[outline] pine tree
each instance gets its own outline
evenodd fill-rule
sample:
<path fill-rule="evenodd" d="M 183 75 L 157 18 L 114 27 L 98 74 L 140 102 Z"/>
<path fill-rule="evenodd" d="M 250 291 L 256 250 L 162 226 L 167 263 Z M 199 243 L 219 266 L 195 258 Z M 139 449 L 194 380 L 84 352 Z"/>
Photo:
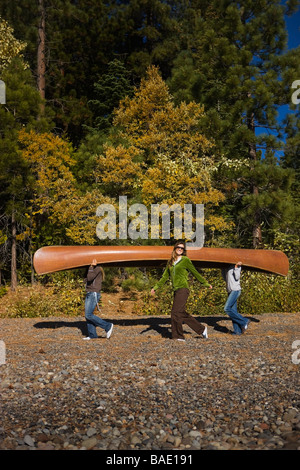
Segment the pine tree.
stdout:
<path fill-rule="evenodd" d="M 94 98 L 88 102 L 93 111 L 93 127 L 85 126 L 87 130 L 94 132 L 105 132 L 112 126 L 113 114 L 114 109 L 118 107 L 120 101 L 126 97 L 124 96 L 131 96 L 133 93 L 133 87 L 130 82 L 130 74 L 119 60 L 116 59 L 108 64 L 107 73 L 102 75 L 98 82 L 94 83 Z"/>
<path fill-rule="evenodd" d="M 206 133 L 214 137 L 220 154 L 237 161 L 244 159 L 250 166 L 249 194 L 255 203 L 251 204 L 252 234 L 252 245 L 257 248 L 263 241 L 261 232 L 264 219 L 261 214 L 268 209 L 261 205 L 266 203 L 266 199 L 261 198 L 256 181 L 260 178 L 258 169 L 262 164 L 265 171 L 269 171 L 271 181 L 273 171 L 280 170 L 276 164 L 267 164 L 263 157 L 270 152 L 274 155 L 283 145 L 277 122 L 279 106 L 289 103 L 290 93 L 287 87 L 287 79 L 296 78 L 300 54 L 288 63 L 289 54 L 286 47 L 287 36 L 284 19 L 285 7 L 277 0 L 256 2 L 251 0 L 246 0 L 236 3 L 225 1 L 193 1 L 189 10 L 190 17 L 184 17 L 182 44 L 186 45 L 176 61 L 170 85 L 171 90 L 177 100 L 181 100 L 181 92 L 183 88 L 183 96 L 192 98 L 204 105 L 206 116 L 202 122 Z M 249 209 L 248 194 L 239 207 Z M 190 79 L 184 84 L 186 73 L 185 64 L 191 72 Z M 293 2 L 287 2 L 287 6 L 292 12 Z M 281 216 L 278 207 L 277 217 Z"/>
<path fill-rule="evenodd" d="M 140 201 L 148 207 L 152 204 L 179 204 L 183 208 L 183 204 L 206 204 L 206 227 L 208 231 L 223 231 L 229 228 L 229 224 L 218 212 L 218 206 L 225 196 L 213 185 L 214 159 L 212 151 L 213 145 L 200 131 L 199 123 L 203 113 L 202 106 L 192 102 L 188 104 L 184 103 L 175 106 L 167 86 L 156 67 L 149 67 L 146 76 L 136 90 L 132 98 L 126 97 L 116 110 L 113 124 L 117 127 L 125 145 L 107 146 L 104 153 L 96 161 L 96 174 L 105 194 L 118 195 L 127 195 L 135 201 Z"/>
<path fill-rule="evenodd" d="M 27 43 L 25 57 L 35 74 L 38 88 L 47 101 L 47 106 L 52 108 L 55 114 L 56 130 L 62 134 L 66 134 L 77 146 L 84 135 L 82 124 L 93 126 L 93 116 L 87 102 L 95 99 L 94 83 L 101 83 L 101 77 L 106 78 L 108 64 L 117 58 L 132 74 L 136 84 L 145 73 L 148 66 L 152 63 L 158 64 L 164 75 L 168 76 L 173 58 L 177 51 L 176 35 L 178 27 L 171 10 L 172 3 L 161 0 L 121 1 L 84 0 L 77 2 L 70 0 L 23 0 L 17 3 L 6 0 L 0 2 L 0 14 L 11 23 L 14 28 L 16 37 Z"/>
<path fill-rule="evenodd" d="M 49 125 L 46 119 L 37 120 L 39 109 L 41 102 L 40 96 L 34 87 L 33 79 L 29 70 L 24 68 L 24 62 L 15 57 L 10 63 L 4 71 L 1 76 L 7 87 L 7 94 L 6 105 L 0 107 L 0 126 L 1 130 L 0 149 L 0 181 L 1 213 L 6 216 L 1 220 L 5 222 L 5 232 L 10 232 L 10 237 L 2 248 L 4 251 L 9 243 L 11 250 L 11 287 L 15 290 L 17 283 L 17 236 L 24 222 L 24 215 L 26 211 L 26 203 L 30 197 L 28 190 L 28 181 L 30 177 L 26 161 L 21 157 L 18 146 L 18 133 L 20 129 L 27 128 L 46 129 Z"/>

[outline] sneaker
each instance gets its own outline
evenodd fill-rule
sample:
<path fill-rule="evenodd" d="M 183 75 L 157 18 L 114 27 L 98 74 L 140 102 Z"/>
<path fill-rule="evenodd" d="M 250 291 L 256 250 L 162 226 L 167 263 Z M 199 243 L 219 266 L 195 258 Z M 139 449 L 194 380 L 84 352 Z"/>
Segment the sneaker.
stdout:
<path fill-rule="evenodd" d="M 248 321 L 244 327 L 242 327 L 242 333 L 245 333 L 248 328 L 249 324 L 250 324 L 250 320 L 248 320 Z"/>
<path fill-rule="evenodd" d="M 113 329 L 113 324 L 111 324 L 111 326 L 107 333 L 106 337 L 108 338 L 106 339 L 109 339 L 112 333 Z"/>
<path fill-rule="evenodd" d="M 90 340 L 92 338 L 88 337 L 84 337 L 83 340 Z"/>
<path fill-rule="evenodd" d="M 206 338 L 207 340 L 208 336 L 207 327 L 206 325 L 205 328 L 202 334 L 203 338 Z"/>
<path fill-rule="evenodd" d="M 185 339 L 179 338 L 178 337 L 177 341 L 185 342 Z"/>

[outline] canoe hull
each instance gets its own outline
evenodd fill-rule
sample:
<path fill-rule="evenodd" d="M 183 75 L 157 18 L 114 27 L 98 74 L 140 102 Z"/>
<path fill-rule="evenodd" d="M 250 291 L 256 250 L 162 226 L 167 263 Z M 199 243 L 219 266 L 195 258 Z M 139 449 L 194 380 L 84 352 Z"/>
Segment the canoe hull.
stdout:
<path fill-rule="evenodd" d="M 173 247 L 161 246 L 46 246 L 37 250 L 34 256 L 33 262 L 35 270 L 38 275 L 88 266 L 94 258 L 99 264 L 112 266 L 159 267 L 163 267 L 169 259 L 171 255 Z M 280 251 L 272 250 L 237 249 L 227 248 L 206 248 L 192 248 L 188 250 L 187 254 L 196 267 L 209 268 L 220 268 L 224 265 L 231 264 L 242 261 L 244 268 L 256 271 L 261 271 L 286 276 L 289 268 L 289 261 L 285 254 Z"/>

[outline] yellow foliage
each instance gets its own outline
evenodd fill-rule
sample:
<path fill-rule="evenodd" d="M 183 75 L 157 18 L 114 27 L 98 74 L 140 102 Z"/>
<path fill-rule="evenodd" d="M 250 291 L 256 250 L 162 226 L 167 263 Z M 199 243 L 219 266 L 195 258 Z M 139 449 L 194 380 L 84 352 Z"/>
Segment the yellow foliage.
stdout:
<path fill-rule="evenodd" d="M 132 194 L 140 196 L 143 203 L 148 207 L 152 204 L 180 204 L 183 209 L 183 204 L 205 204 L 205 224 L 213 230 L 219 229 L 224 230 L 230 226 L 222 216 L 217 215 L 217 207 L 225 198 L 224 194 L 214 186 L 213 179 L 216 167 L 213 151 L 213 142 L 201 133 L 201 119 L 204 115 L 204 110 L 202 106 L 194 102 L 187 103 L 183 102 L 176 106 L 166 84 L 163 80 L 157 67 L 151 66 L 148 70 L 146 76 L 132 98 L 126 97 L 115 112 L 114 125 L 120 129 L 121 137 L 130 144 L 129 150 L 121 146 L 107 149 L 105 155 L 99 158 L 99 178 L 102 183 L 114 185 L 114 194 Z M 112 190 L 106 185 L 107 190 Z"/>
<path fill-rule="evenodd" d="M 223 217 L 218 216 L 214 215 L 208 215 L 208 216 L 205 220 L 206 225 L 213 231 L 215 230 L 222 231 L 226 230 L 233 229 L 234 225 L 235 224 L 231 221 L 225 221 Z"/>
<path fill-rule="evenodd" d="M 30 221 L 30 228 L 21 233 L 23 238 L 34 235 L 40 215 L 46 215 L 50 221 L 56 222 L 66 230 L 66 235 L 75 243 L 91 243 L 95 242 L 97 221 L 96 214 L 97 206 L 104 202 L 111 202 L 110 198 L 105 198 L 99 191 L 95 190 L 82 195 L 75 187 L 75 180 L 70 167 L 74 162 L 72 155 L 72 149 L 69 143 L 58 137 L 48 133 L 40 134 L 33 132 L 27 132 L 23 130 L 19 134 L 19 141 L 23 158 L 26 160 L 34 178 L 34 182 L 32 190 L 33 195 L 27 216 Z"/>
<path fill-rule="evenodd" d="M 155 159 L 156 152 L 165 153 L 170 153 L 174 159 L 182 152 L 188 153 L 191 158 L 197 158 L 200 152 L 202 154 L 212 147 L 212 143 L 198 131 L 199 123 L 199 119 L 203 116 L 204 111 L 202 106 L 194 102 L 188 103 L 182 102 L 179 106 L 175 106 L 173 102 L 167 86 L 161 77 L 156 67 L 150 67 L 147 74 L 146 78 L 142 80 L 140 88 L 136 91 L 135 95 L 132 99 L 126 98 L 121 102 L 119 107 L 115 113 L 114 124 L 121 127 L 123 136 L 130 140 L 131 144 L 144 151 Z"/>
<path fill-rule="evenodd" d="M 18 56 L 22 57 L 21 51 L 24 50 L 27 44 L 16 39 L 13 34 L 13 30 L 5 20 L 0 17 L 0 73 L 7 67 L 13 58 Z M 24 62 L 24 69 L 26 65 Z"/>
<path fill-rule="evenodd" d="M 0 245 L 5 243 L 7 240 L 7 236 L 1 229 L 0 231 Z"/>
<path fill-rule="evenodd" d="M 96 214 L 97 207 L 102 204 L 113 204 L 114 201 L 111 198 L 103 196 L 99 191 L 95 189 L 83 195 L 77 194 L 73 191 L 64 198 L 61 198 L 54 206 L 53 219 L 65 224 L 67 236 L 76 244 L 87 244 L 94 245 L 96 238 L 96 226 L 99 220 Z"/>
<path fill-rule="evenodd" d="M 141 164 L 137 161 L 136 161 L 140 153 L 138 149 L 132 146 L 127 148 L 121 145 L 117 147 L 107 146 L 105 148 L 104 154 L 99 156 L 96 162 L 95 176 L 97 181 L 110 187 L 110 193 L 116 195 L 128 194 L 132 193 L 132 190 L 136 189 L 142 174 L 141 171 Z"/>
<path fill-rule="evenodd" d="M 135 95 L 133 99 L 126 97 L 120 104 L 118 109 L 115 114 L 114 125 L 123 127 L 127 135 L 135 135 L 136 132 L 140 133 L 142 129 L 147 130 L 147 123 L 152 120 L 153 115 L 158 111 L 162 109 L 166 109 L 172 106 L 172 99 L 167 86 L 160 76 L 156 67 L 150 67 L 147 72 L 147 76 L 142 80 L 139 88 L 135 90 Z"/>
<path fill-rule="evenodd" d="M 180 162 L 176 162 L 167 158 L 166 156 L 161 156 L 157 161 L 156 166 L 148 169 L 143 178 L 142 185 L 142 197 L 146 205 L 163 202 L 168 204 L 179 203 L 183 205 L 188 203 L 195 204 L 204 204 L 213 206 L 217 206 L 220 202 L 224 200 L 224 195 L 218 190 L 213 188 L 210 176 L 209 171 L 202 166 L 200 161 L 193 165 L 192 171 L 188 167 L 188 163 L 184 165 L 184 159 Z"/>
<path fill-rule="evenodd" d="M 19 141 L 22 151 L 22 156 L 29 166 L 36 179 L 35 191 L 37 196 L 45 203 L 51 194 L 59 193 L 61 188 L 62 181 L 75 182 L 70 167 L 74 162 L 72 155 L 72 150 L 70 144 L 60 138 L 49 133 L 39 134 L 33 131 L 27 132 L 22 129 L 19 133 Z"/>
<path fill-rule="evenodd" d="M 103 203 L 113 203 L 112 199 L 104 196 L 99 190 L 95 189 L 82 195 L 75 185 L 75 180 L 70 167 L 74 162 L 72 155 L 72 148 L 69 143 L 58 137 L 48 133 L 38 134 L 34 132 L 20 131 L 19 136 L 19 141 L 23 158 L 27 161 L 32 173 L 35 177 L 33 189 L 33 196 L 28 214 L 31 226 L 31 236 L 35 231 L 39 216 L 46 214 L 49 220 L 58 223 L 61 227 L 65 227 L 66 234 L 75 244 L 93 244 L 96 239 L 96 227 L 98 220 L 96 216 L 96 208 Z M 28 230 L 21 235 L 25 238 L 30 235 Z M 120 169 L 118 178 L 122 179 L 122 170 Z"/>

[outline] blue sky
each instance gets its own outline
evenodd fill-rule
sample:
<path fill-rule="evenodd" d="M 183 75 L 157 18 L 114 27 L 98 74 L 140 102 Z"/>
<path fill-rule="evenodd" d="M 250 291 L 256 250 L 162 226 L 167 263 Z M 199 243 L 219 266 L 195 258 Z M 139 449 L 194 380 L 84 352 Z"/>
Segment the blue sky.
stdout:
<path fill-rule="evenodd" d="M 288 34 L 288 48 L 293 49 L 300 46 L 300 7 L 297 12 L 290 17 L 286 17 L 286 22 Z M 281 121 L 285 116 L 288 113 L 294 112 L 289 105 L 286 105 L 281 107 L 278 111 L 279 111 L 278 120 Z M 282 156 L 283 152 L 277 150 L 276 155 L 279 159 Z M 257 134 L 265 132 L 263 129 L 257 129 Z M 298 78 L 300 81 L 300 76 Z"/>
<path fill-rule="evenodd" d="M 286 17 L 286 22 L 288 34 L 288 47 L 289 49 L 293 49 L 299 46 L 300 46 L 300 7 L 297 12 L 291 17 Z M 280 112 L 280 117 L 285 115 L 286 112 L 290 111 L 289 106 L 284 106 L 281 113 Z M 300 81 L 300 76 L 298 78 Z"/>
<path fill-rule="evenodd" d="M 288 29 L 289 36 L 288 47 L 290 48 L 294 48 L 300 45 L 300 29 L 299 31 L 300 23 L 300 9 L 298 9 L 298 12 L 291 17 L 286 17 L 287 31 Z"/>

